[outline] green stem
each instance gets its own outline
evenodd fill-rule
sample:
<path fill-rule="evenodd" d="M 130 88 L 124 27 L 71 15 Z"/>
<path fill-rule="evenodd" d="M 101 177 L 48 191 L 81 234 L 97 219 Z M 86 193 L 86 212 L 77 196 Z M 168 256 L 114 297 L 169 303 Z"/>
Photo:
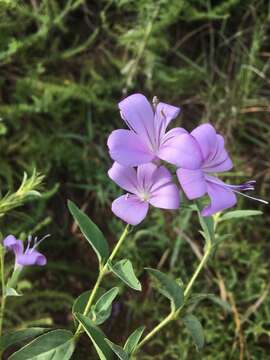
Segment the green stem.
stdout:
<path fill-rule="evenodd" d="M 190 280 L 184 292 L 184 293 L 185 302 L 189 295 L 193 285 L 199 274 L 203 268 L 207 261 L 211 252 L 212 247 L 210 241 L 206 246 L 206 250 L 204 255 L 195 271 Z M 172 310 L 170 314 L 160 323 L 149 333 L 148 333 L 138 345 L 136 351 L 140 348 L 146 343 L 158 332 L 170 322 L 178 317 L 182 308 L 181 308 L 176 311 Z"/>
<path fill-rule="evenodd" d="M 116 255 L 120 247 L 125 239 L 126 235 L 128 234 L 129 226 L 130 225 L 126 225 L 126 226 L 122 234 L 113 250 L 105 265 L 104 264 L 104 269 L 105 267 L 107 268 L 110 261 L 112 261 Z"/>
<path fill-rule="evenodd" d="M 94 287 L 90 295 L 87 303 L 83 313 L 86 316 L 89 312 L 94 300 L 100 285 L 105 275 L 106 275 L 108 271 L 109 263 L 113 260 L 122 244 L 124 241 L 128 233 L 129 227 L 129 225 L 127 225 L 124 230 L 113 250 L 111 254 L 105 264 L 100 269 L 99 275 L 96 282 Z M 80 335 L 82 329 L 82 325 L 80 323 L 76 331 L 74 336 L 77 337 Z"/>
<path fill-rule="evenodd" d="M 194 283 L 202 269 L 205 265 L 208 259 L 211 252 L 212 247 L 210 243 L 209 245 L 206 246 L 206 250 L 203 257 L 200 262 L 198 266 L 184 291 L 184 295 L 185 299 L 189 296 L 191 290 Z"/>
<path fill-rule="evenodd" d="M 4 249 L 2 245 L 0 243 L 0 263 L 1 281 L 1 291 L 2 289 L 1 298 L 0 317 L 0 336 L 2 335 L 3 321 L 4 317 L 5 305 L 6 300 L 5 293 L 5 286 L 4 267 Z"/>
<path fill-rule="evenodd" d="M 148 333 L 138 345 L 136 350 L 137 350 L 150 340 L 153 336 L 169 323 L 169 322 L 173 320 L 174 318 L 175 313 L 173 312 L 171 312 L 167 317 L 163 319 L 163 321 L 156 326 L 150 333 Z"/>

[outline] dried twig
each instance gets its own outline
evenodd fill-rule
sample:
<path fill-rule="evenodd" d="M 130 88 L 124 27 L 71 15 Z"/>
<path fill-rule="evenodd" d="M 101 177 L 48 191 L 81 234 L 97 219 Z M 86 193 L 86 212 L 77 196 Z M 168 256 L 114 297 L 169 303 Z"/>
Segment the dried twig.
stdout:
<path fill-rule="evenodd" d="M 244 356 L 245 342 L 244 337 L 242 331 L 240 315 L 237 308 L 233 295 L 230 291 L 228 294 L 228 299 L 231 305 L 233 315 L 235 324 L 235 338 L 237 339 L 233 347 L 235 348 L 235 345 L 238 339 L 240 354 L 239 360 L 244 360 Z"/>

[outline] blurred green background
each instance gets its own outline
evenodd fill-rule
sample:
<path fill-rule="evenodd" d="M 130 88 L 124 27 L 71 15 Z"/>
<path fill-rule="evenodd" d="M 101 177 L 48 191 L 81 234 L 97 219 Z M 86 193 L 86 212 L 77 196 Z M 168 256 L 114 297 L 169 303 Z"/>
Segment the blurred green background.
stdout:
<path fill-rule="evenodd" d="M 6 330 L 32 325 L 72 326 L 70 311 L 73 300 L 94 283 L 97 273 L 97 261 L 67 212 L 66 200 L 71 198 L 99 225 L 112 245 L 123 228 L 123 223 L 112 216 L 110 202 L 122 192 L 106 176 L 112 162 L 107 153 L 106 140 L 112 130 L 124 126 L 117 109 L 117 103 L 129 93 L 142 92 L 151 99 L 156 94 L 160 100 L 182 107 L 182 113 L 175 123 L 190 130 L 202 122 L 211 121 L 226 138 L 227 147 L 234 161 L 234 170 L 223 178 L 234 183 L 240 183 L 247 179 L 256 179 L 258 196 L 266 198 L 269 194 L 270 112 L 269 100 L 270 90 L 270 6 L 268 1 L 245 0 L 35 0 L 0 0 L 0 187 L 2 195 L 17 188 L 24 171 L 31 173 L 34 167 L 45 175 L 43 198 L 1 218 L 1 233 L 52 235 L 41 246 L 49 261 L 46 268 L 28 268 L 25 273 L 26 280 L 20 284 L 25 296 L 8 300 Z M 198 353 L 180 320 L 168 327 L 140 353 L 140 359 L 212 359 L 270 359 L 270 261 L 270 225 L 269 208 L 241 198 L 237 205 L 239 209 L 262 209 L 264 216 L 222 222 L 217 230 L 223 242 L 195 286 L 195 292 L 214 293 L 229 304 L 229 309 L 207 300 L 201 303 L 195 310 L 205 329 L 206 345 L 202 352 Z M 131 234 L 122 253 L 131 259 L 143 285 L 143 293 L 137 293 L 124 287 L 110 319 L 103 328 L 110 339 L 121 345 L 131 331 L 141 324 L 151 328 L 168 312 L 168 306 L 152 288 L 143 266 L 157 267 L 187 281 L 196 265 L 203 245 L 197 220 L 186 209 L 173 213 L 153 209 L 148 219 Z M 87 338 L 83 338 L 73 359 L 97 359 L 96 355 Z"/>

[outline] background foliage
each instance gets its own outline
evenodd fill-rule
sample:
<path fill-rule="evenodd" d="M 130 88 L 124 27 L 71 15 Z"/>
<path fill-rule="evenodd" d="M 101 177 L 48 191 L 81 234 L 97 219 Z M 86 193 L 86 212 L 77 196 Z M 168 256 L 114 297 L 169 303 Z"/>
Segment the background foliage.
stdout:
<path fill-rule="evenodd" d="M 234 170 L 226 180 L 237 183 L 250 178 L 257 180 L 257 191 L 263 198 L 269 194 L 269 142 L 270 130 L 269 113 L 270 55 L 269 42 L 270 8 L 267 1 L 247 0 L 170 0 L 102 0 L 98 1 L 76 0 L 0 0 L 0 179 L 2 196 L 19 186 L 24 171 L 31 173 L 34 167 L 46 176 L 43 195 L 40 201 L 28 205 L 21 211 L 14 211 L 1 221 L 1 232 L 6 235 L 11 232 L 23 238 L 29 233 L 53 235 L 41 246 L 49 259 L 47 268 L 27 270 L 27 280 L 20 284 L 26 296 L 9 300 L 6 328 L 31 325 L 67 325 L 70 320 L 70 308 L 74 297 L 90 287 L 96 276 L 96 259 L 81 238 L 67 210 L 66 199 L 71 198 L 88 213 L 113 243 L 124 224 L 112 217 L 110 202 L 120 192 L 109 180 L 106 173 L 111 164 L 106 147 L 106 139 L 112 129 L 123 126 L 116 105 L 121 98 L 132 92 L 143 92 L 150 98 L 156 94 L 162 101 L 182 106 L 182 116 L 176 121 L 190 129 L 202 122 L 211 121 L 225 136 L 235 164 Z M 198 289 L 218 295 L 222 301 L 215 304 L 205 300 L 197 311 L 206 331 L 206 347 L 198 354 L 180 321 L 165 329 L 146 349 L 141 359 L 266 359 L 270 354 L 269 212 L 266 207 L 264 216 L 220 223 L 218 230 L 222 243 L 197 285 Z M 197 231 L 198 225 L 184 209 L 175 214 L 153 210 L 150 217 L 129 238 L 124 250 L 134 263 L 143 285 L 143 293 L 138 295 L 126 289 L 114 308 L 114 316 L 105 325 L 104 331 L 117 343 L 123 342 L 127 335 L 147 319 L 149 328 L 166 313 L 166 303 L 157 295 L 152 292 L 151 283 L 143 270 L 144 266 L 161 268 L 187 281 L 201 251 L 202 241 Z M 74 359 L 96 359 L 86 337 Z M 239 199 L 238 208 L 257 209 L 259 204 Z"/>

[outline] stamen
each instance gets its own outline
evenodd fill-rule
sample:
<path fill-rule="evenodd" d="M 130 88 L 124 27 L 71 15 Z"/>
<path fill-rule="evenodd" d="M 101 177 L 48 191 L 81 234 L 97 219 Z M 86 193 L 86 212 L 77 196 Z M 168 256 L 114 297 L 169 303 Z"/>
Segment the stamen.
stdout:
<path fill-rule="evenodd" d="M 152 102 L 154 110 L 155 111 L 157 106 L 159 102 L 158 98 L 156 97 L 158 96 L 154 96 Z"/>
<path fill-rule="evenodd" d="M 256 182 L 255 180 L 250 180 L 240 185 L 234 185 L 223 183 L 223 184 L 218 181 L 216 181 L 212 178 L 208 180 L 212 181 L 211 182 L 216 184 L 220 186 L 223 186 L 230 189 L 234 192 L 243 196 L 249 198 L 253 200 L 258 201 L 264 204 L 268 204 L 269 202 L 259 198 L 253 197 L 242 192 L 245 191 L 254 190 L 254 188 L 253 184 L 257 183 Z"/>
<path fill-rule="evenodd" d="M 34 244 L 34 246 L 29 250 L 32 251 L 38 247 L 42 241 L 43 241 L 47 238 L 51 236 L 52 235 L 48 234 L 46 235 L 38 241 L 36 240 L 38 239 L 36 236 Z"/>
<path fill-rule="evenodd" d="M 141 196 L 139 196 L 142 201 L 147 202 L 149 200 L 150 196 L 151 195 L 147 192 L 145 191 L 142 191 L 140 195 Z"/>
<path fill-rule="evenodd" d="M 250 186 L 249 184 L 235 185 L 231 185 L 227 184 L 227 186 L 233 190 L 235 189 L 236 191 L 237 189 L 243 191 L 255 190 L 254 186 Z"/>
<path fill-rule="evenodd" d="M 227 184 L 225 185 L 234 191 L 235 190 L 247 191 L 251 190 L 255 190 L 254 186 L 252 185 L 256 183 L 256 181 L 255 180 L 252 180 L 248 181 L 242 184 L 238 185 Z"/>
<path fill-rule="evenodd" d="M 38 237 L 35 237 L 34 240 L 34 246 L 36 246 L 38 239 Z"/>
<path fill-rule="evenodd" d="M 27 241 L 27 246 L 25 250 L 25 252 L 29 250 L 32 240 L 32 236 L 30 235 L 29 234 Z"/>
<path fill-rule="evenodd" d="M 258 201 L 264 204 L 269 204 L 269 202 L 261 199 L 250 196 L 244 193 L 240 192 L 236 190 L 232 190 L 235 192 L 245 197 L 249 198 L 253 200 Z"/>

